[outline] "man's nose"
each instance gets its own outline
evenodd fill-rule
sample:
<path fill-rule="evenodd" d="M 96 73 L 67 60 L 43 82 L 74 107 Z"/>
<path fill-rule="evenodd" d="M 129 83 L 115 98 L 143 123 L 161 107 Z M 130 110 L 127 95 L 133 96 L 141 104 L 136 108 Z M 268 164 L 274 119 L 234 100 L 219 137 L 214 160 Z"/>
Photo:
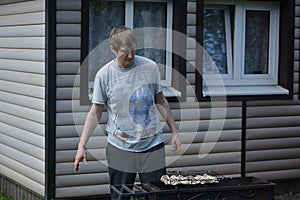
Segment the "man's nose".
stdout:
<path fill-rule="evenodd" d="M 129 58 L 133 58 L 134 56 L 134 52 L 128 52 L 127 57 Z"/>

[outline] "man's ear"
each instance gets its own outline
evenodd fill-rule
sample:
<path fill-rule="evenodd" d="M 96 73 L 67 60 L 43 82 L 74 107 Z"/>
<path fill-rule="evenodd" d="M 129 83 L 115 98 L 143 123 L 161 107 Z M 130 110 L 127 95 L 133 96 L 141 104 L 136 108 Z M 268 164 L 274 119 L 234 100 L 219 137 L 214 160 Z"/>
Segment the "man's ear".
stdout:
<path fill-rule="evenodd" d="M 117 53 L 113 47 L 114 46 L 110 45 L 110 50 L 111 48 L 112 53 L 117 54 Z"/>

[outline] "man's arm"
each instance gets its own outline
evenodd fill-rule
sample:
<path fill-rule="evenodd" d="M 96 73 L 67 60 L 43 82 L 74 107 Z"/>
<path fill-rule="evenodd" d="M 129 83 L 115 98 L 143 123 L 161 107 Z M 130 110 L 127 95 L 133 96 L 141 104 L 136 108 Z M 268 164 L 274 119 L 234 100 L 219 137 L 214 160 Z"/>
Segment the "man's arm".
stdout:
<path fill-rule="evenodd" d="M 101 118 L 104 105 L 98 104 L 93 104 L 86 118 L 82 133 L 78 146 L 77 152 L 75 157 L 74 166 L 74 171 L 76 172 L 79 168 L 79 163 L 83 158 L 83 161 L 86 165 L 87 161 L 87 157 L 85 145 L 87 142 L 90 136 L 99 123 Z"/>
<path fill-rule="evenodd" d="M 181 145 L 179 138 L 178 130 L 175 124 L 174 120 L 169 104 L 167 100 L 164 96 L 162 92 L 159 93 L 155 95 L 156 104 L 160 105 L 158 108 L 158 109 L 165 119 L 169 127 L 172 131 L 172 141 L 171 139 L 172 147 L 172 151 L 177 153 L 180 151 Z"/>

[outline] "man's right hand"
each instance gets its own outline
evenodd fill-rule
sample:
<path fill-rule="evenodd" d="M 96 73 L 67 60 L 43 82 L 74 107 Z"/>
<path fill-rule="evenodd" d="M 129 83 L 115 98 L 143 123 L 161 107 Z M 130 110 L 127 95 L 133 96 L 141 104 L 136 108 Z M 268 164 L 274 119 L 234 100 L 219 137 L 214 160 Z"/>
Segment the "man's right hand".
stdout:
<path fill-rule="evenodd" d="M 79 142 L 77 152 L 75 157 L 74 166 L 74 172 L 77 172 L 79 168 L 79 164 L 82 159 L 83 159 L 83 162 L 86 166 L 87 162 L 87 155 L 85 146 L 80 143 Z"/>

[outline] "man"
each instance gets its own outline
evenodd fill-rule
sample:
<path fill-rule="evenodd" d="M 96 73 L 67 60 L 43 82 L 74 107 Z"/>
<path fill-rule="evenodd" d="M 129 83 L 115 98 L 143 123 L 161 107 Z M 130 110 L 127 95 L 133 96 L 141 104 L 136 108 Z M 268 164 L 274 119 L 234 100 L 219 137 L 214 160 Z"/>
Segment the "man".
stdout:
<path fill-rule="evenodd" d="M 80 160 L 82 159 L 86 164 L 86 150 L 85 146 L 91 134 L 99 123 L 102 113 L 104 105 L 107 105 L 108 120 L 106 129 L 108 134 L 108 143 L 106 151 L 107 155 L 110 184 L 114 185 L 121 184 L 133 184 L 138 172 L 140 181 L 143 183 L 159 181 L 160 176 L 166 173 L 165 161 L 164 142 L 162 135 L 162 129 L 160 120 L 157 114 L 157 109 L 165 118 L 166 122 L 172 131 L 172 151 L 179 152 L 181 143 L 180 142 L 177 129 L 168 103 L 162 92 L 160 84 L 160 76 L 158 68 L 155 62 L 147 58 L 135 55 L 137 44 L 137 40 L 133 30 L 125 26 L 121 26 L 112 30 L 109 38 L 111 50 L 116 58 L 101 68 L 96 75 L 94 85 L 94 90 L 92 102 L 93 104 L 87 116 L 79 143 L 74 165 L 74 171 L 78 170 Z M 112 191 L 112 199 L 121 199 Z"/>

